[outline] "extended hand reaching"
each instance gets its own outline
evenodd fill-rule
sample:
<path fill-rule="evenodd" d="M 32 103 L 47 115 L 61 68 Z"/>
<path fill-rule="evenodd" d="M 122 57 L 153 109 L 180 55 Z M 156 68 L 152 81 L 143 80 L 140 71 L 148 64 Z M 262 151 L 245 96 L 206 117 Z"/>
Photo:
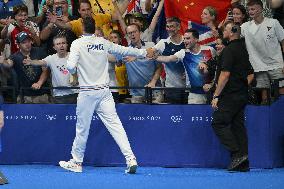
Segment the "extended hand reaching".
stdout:
<path fill-rule="evenodd" d="M 148 48 L 146 49 L 147 53 L 146 57 L 150 59 L 155 59 L 156 56 L 157 58 L 156 50 L 152 48 Z"/>

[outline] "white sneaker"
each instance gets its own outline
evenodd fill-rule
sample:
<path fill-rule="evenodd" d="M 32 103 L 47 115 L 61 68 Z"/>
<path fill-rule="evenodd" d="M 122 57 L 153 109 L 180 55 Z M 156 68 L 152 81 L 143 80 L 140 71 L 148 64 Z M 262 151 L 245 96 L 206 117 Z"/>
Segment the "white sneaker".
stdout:
<path fill-rule="evenodd" d="M 138 166 L 137 162 L 135 158 L 131 158 L 133 159 L 127 160 L 127 170 L 126 168 L 125 173 L 134 174 L 135 174 Z"/>
<path fill-rule="evenodd" d="M 65 161 L 60 161 L 59 163 L 60 167 L 64 168 L 65 169 L 70 171 L 79 173 L 82 172 L 82 165 L 77 163 L 73 160 L 72 159 L 67 162 Z"/>

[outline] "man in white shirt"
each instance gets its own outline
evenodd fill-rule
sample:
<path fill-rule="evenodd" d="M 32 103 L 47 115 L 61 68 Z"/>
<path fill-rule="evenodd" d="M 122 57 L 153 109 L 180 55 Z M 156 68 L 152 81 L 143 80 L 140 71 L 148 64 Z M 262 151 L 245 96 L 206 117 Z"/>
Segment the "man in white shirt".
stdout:
<path fill-rule="evenodd" d="M 77 72 L 80 89 L 77 104 L 76 115 L 77 113 L 76 134 L 72 148 L 72 159 L 67 162 L 65 161 L 60 161 L 59 164 L 62 168 L 75 172 L 82 172 L 82 164 L 92 118 L 94 111 L 96 112 L 120 148 L 121 151 L 125 157 L 127 165 L 127 173 L 136 173 L 137 163 L 131 148 L 125 131 L 115 109 L 115 104 L 109 88 L 108 59 L 108 53 L 115 53 L 124 55 L 128 55 L 152 58 L 154 53 L 151 49 L 138 49 L 120 46 L 109 41 L 101 37 L 97 37 L 93 35 L 95 32 L 95 21 L 89 17 L 83 18 L 83 36 L 72 43 L 68 60 L 67 65 L 68 70 L 73 74 Z"/>
<path fill-rule="evenodd" d="M 263 8 L 262 0 L 251 0 L 248 4 L 249 15 L 253 20 L 245 23 L 241 26 L 242 30 L 242 36 L 244 36 L 246 45 L 249 55 L 250 61 L 252 65 L 255 72 L 257 83 L 257 88 L 269 88 L 270 80 L 275 80 L 279 79 L 284 78 L 283 68 L 284 66 L 280 43 L 281 43 L 283 50 L 284 44 L 284 31 L 282 27 L 276 19 L 267 18 L 263 16 L 262 12 Z M 267 103 L 267 92 L 265 89 L 262 93 L 262 103 Z M 284 82 L 280 81 L 279 86 L 280 87 L 279 92 L 280 94 L 284 94 Z"/>
<path fill-rule="evenodd" d="M 70 84 L 70 77 L 71 75 L 67 69 L 67 61 L 69 54 L 67 51 L 67 42 L 66 37 L 62 35 L 59 35 L 54 37 L 53 42 L 54 46 L 52 47 L 56 50 L 57 54 L 50 55 L 45 58 L 41 60 L 36 60 L 26 59 L 22 62 L 27 65 L 32 65 L 45 66 L 49 68 L 50 68 L 51 72 L 52 80 L 52 86 L 55 87 L 70 87 L 74 86 Z M 72 104 L 76 103 L 77 95 L 74 90 L 70 89 L 54 89 L 53 91 L 54 103 L 61 104 Z"/>

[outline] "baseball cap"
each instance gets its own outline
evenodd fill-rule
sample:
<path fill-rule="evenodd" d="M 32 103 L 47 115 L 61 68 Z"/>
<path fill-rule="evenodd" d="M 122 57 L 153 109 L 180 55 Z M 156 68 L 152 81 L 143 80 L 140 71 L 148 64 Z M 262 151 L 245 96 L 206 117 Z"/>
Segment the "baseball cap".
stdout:
<path fill-rule="evenodd" d="M 20 43 L 29 38 L 30 39 L 31 39 L 30 35 L 26 32 L 22 31 L 23 32 L 18 33 L 16 37 L 16 42 L 19 43 Z"/>

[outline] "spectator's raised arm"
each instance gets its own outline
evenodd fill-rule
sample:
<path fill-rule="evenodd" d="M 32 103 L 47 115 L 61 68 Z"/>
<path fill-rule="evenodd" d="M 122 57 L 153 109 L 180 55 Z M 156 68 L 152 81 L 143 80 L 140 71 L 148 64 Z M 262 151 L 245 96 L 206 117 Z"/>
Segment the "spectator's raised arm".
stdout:
<path fill-rule="evenodd" d="M 159 3 L 159 5 L 157 9 L 155 14 L 154 15 L 150 24 L 149 29 L 152 31 L 154 31 L 156 26 L 158 22 L 159 17 L 162 11 L 164 3 L 164 0 L 161 0 Z"/>
<path fill-rule="evenodd" d="M 145 10 L 149 13 L 152 9 L 152 0 L 145 0 Z"/>
<path fill-rule="evenodd" d="M 116 19 L 118 20 L 120 25 L 122 29 L 123 34 L 126 35 L 126 27 L 127 27 L 125 22 L 122 16 L 122 12 L 120 10 L 116 1 L 117 0 L 112 0 L 114 7 L 115 10 L 114 15 L 116 15 Z"/>
<path fill-rule="evenodd" d="M 1 34 L 1 38 L 4 39 L 8 37 L 8 30 L 9 26 L 14 20 L 10 17 L 8 17 L 8 18 L 4 20 L 5 25 L 3 29 L 2 27 Z"/>
<path fill-rule="evenodd" d="M 129 2 L 128 0 L 125 0 L 117 2 L 114 0 L 112 1 L 114 6 L 114 11 L 112 15 L 112 20 L 114 21 L 119 20 L 119 19 L 118 15 L 119 16 L 116 12 L 118 11 L 123 14 L 126 10 L 128 6 Z"/>
<path fill-rule="evenodd" d="M 49 12 L 48 17 L 49 22 L 54 24 L 60 28 L 65 29 L 71 30 L 72 28 L 70 22 L 65 23 L 64 21 L 60 21 L 57 16 L 51 13 L 50 14 Z"/>
<path fill-rule="evenodd" d="M 31 22 L 27 22 L 26 28 L 28 29 L 31 34 L 31 38 L 32 38 L 34 43 L 36 46 L 40 46 L 41 45 L 41 41 L 39 35 L 40 35 L 39 32 L 39 28 L 34 26 L 33 27 Z"/>

